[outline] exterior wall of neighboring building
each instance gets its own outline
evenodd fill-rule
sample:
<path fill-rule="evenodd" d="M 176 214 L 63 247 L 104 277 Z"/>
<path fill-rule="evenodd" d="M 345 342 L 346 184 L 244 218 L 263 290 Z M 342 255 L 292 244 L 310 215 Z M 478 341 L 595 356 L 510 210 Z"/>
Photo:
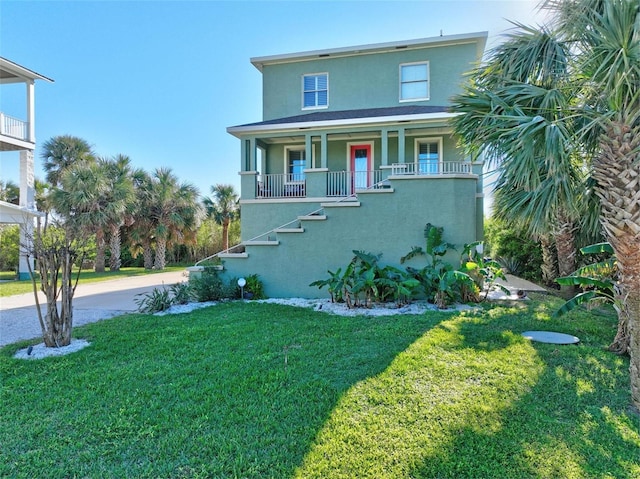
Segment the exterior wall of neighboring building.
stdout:
<path fill-rule="evenodd" d="M 263 119 L 267 120 L 292 116 L 311 111 L 302 109 L 301 83 L 303 75 L 327 72 L 329 76 L 329 97 L 327 110 L 348 110 L 397 106 L 401 104 L 447 105 L 451 96 L 459 91 L 459 85 L 463 74 L 470 70 L 477 58 L 477 45 L 475 42 L 457 45 L 433 46 L 357 56 L 319 58 L 314 60 L 273 64 L 266 64 L 263 68 Z M 399 69 L 401 64 L 418 62 L 429 61 L 429 99 L 410 102 L 399 102 Z"/>

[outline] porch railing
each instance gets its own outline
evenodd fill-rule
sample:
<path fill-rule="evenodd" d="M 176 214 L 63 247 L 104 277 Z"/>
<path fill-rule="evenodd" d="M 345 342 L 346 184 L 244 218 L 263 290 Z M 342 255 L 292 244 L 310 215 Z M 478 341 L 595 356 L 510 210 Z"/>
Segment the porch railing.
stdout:
<path fill-rule="evenodd" d="M 349 196 L 355 194 L 356 190 L 370 189 L 372 188 L 377 189 L 389 186 L 383 181 L 383 172 L 380 170 L 372 170 L 370 171 L 333 171 L 327 172 L 327 197 L 334 197 Z"/>
<path fill-rule="evenodd" d="M 23 121 L 12 117 L 0 112 L 0 134 L 12 137 L 17 139 L 24 140 L 28 140 L 28 122 Z"/>
<path fill-rule="evenodd" d="M 470 174 L 472 171 L 472 166 L 470 162 L 450 161 L 448 162 L 407 163 L 396 163 L 392 165 L 391 173 L 393 176 L 410 175 L 422 175 L 426 176 L 431 175 L 456 174 Z"/>
<path fill-rule="evenodd" d="M 295 174 L 264 174 L 256 176 L 256 198 L 304 198 L 306 194 L 306 182 L 303 175 Z"/>

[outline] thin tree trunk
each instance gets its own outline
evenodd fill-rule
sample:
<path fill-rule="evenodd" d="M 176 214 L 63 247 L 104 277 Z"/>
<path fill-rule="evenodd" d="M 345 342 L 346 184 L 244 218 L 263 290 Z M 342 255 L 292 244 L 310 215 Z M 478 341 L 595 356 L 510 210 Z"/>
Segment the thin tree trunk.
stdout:
<path fill-rule="evenodd" d="M 121 266 L 121 235 L 120 226 L 112 226 L 110 234 L 110 262 L 109 260 L 110 271 L 119 271 Z"/>

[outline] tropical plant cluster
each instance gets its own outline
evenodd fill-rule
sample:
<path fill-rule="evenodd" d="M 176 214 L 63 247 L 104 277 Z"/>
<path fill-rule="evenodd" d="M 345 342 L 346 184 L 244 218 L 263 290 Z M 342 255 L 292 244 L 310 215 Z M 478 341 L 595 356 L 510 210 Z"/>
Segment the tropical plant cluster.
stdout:
<path fill-rule="evenodd" d="M 423 298 L 443 309 L 458 301 L 478 303 L 486 299 L 486 294 L 482 296 L 494 283 L 495 279 L 504 277 L 501 266 L 495 261 L 483 258 L 479 251 L 482 242 L 465 244 L 461 255 L 460 264 L 457 268 L 442 259 L 449 250 L 456 246 L 443 240 L 443 228 L 427 223 L 424 230 L 426 248 L 416 246 L 399 261 L 403 263 L 417 256 L 427 256 L 427 264 L 421 268 L 407 266 L 405 270 L 389 265 L 380 265 L 381 254 L 373 254 L 363 251 L 353 250 L 354 256 L 345 269 L 339 268 L 334 272 L 328 270 L 329 278 L 313 282 L 309 285 L 321 288 L 326 286 L 333 302 L 345 302 L 348 308 L 361 307 L 369 307 L 374 303 L 384 303 L 393 302 L 400 306 L 409 302 L 415 298 Z"/>
<path fill-rule="evenodd" d="M 247 284 L 241 289 L 238 285 L 236 277 L 226 280 L 220 275 L 217 269 L 210 267 L 202 271 L 200 275 L 190 278 L 189 282 L 177 283 L 168 287 L 156 288 L 149 293 L 142 294 L 134 300 L 138 306 L 138 311 L 142 313 L 154 313 L 168 310 L 171 306 L 196 302 L 207 302 L 240 299 L 243 293 L 245 299 L 251 299 L 256 300 L 265 298 L 262 282 L 256 274 L 248 275 L 245 279 Z"/>

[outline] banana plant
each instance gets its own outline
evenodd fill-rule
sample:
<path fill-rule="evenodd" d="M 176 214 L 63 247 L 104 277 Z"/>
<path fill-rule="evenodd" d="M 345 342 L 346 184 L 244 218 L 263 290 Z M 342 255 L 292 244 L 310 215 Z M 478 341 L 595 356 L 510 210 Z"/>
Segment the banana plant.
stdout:
<path fill-rule="evenodd" d="M 568 285 L 579 286 L 583 291 L 564 303 L 553 315 L 557 317 L 561 316 L 584 304 L 591 303 L 610 303 L 619 315 L 623 309 L 623 303 L 617 283 L 616 260 L 613 249 L 609 243 L 605 242 L 581 248 L 581 254 L 607 254 L 611 256 L 599 262 L 585 266 L 579 269 L 572 275 L 555 279 L 561 285 Z"/>
<path fill-rule="evenodd" d="M 477 241 L 464 245 L 461 257 L 461 264 L 460 271 L 470 276 L 474 284 L 469 287 L 462 285 L 462 299 L 465 303 L 467 301 L 480 302 L 486 300 L 489 292 L 496 285 L 507 295 L 511 294 L 508 288 L 496 283 L 497 279 L 507 280 L 501 265 L 496 260 L 485 260 L 480 252 L 478 246 L 482 251 L 483 241 Z M 484 295 L 481 299 L 480 295 L 484 290 Z"/>

